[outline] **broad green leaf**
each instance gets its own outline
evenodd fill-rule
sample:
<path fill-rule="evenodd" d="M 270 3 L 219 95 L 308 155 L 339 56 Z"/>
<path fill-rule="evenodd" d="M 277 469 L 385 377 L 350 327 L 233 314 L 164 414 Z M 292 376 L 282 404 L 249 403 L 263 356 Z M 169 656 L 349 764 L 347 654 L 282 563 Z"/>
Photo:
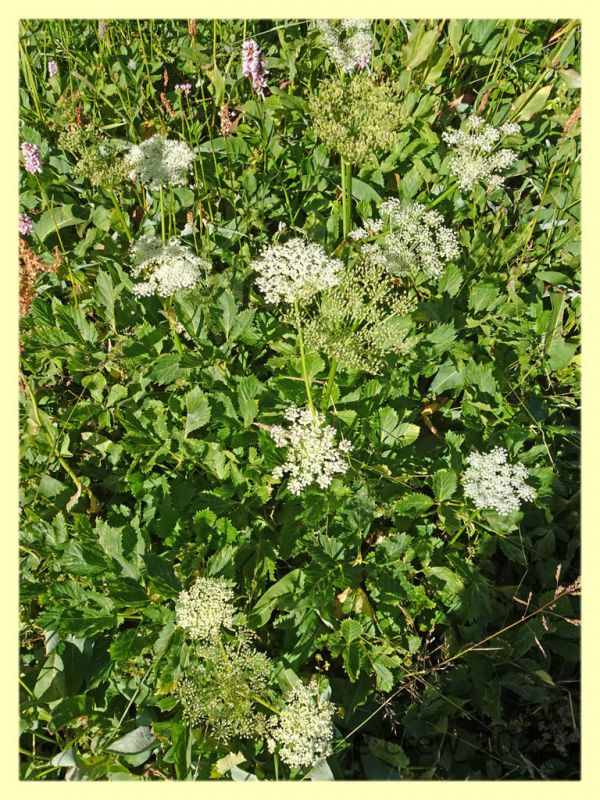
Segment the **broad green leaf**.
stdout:
<path fill-rule="evenodd" d="M 185 396 L 187 414 L 185 427 L 184 438 L 186 438 L 194 431 L 207 424 L 211 416 L 211 411 L 209 401 L 207 395 L 198 387 L 194 387 Z"/>
<path fill-rule="evenodd" d="M 399 500 L 394 505 L 394 510 L 397 514 L 406 515 L 420 514 L 430 509 L 435 504 L 432 498 L 421 493 L 409 493 Z"/>
<path fill-rule="evenodd" d="M 84 208 L 70 204 L 68 205 L 56 206 L 43 212 L 41 216 L 35 224 L 34 229 L 36 235 L 44 242 L 49 235 L 66 228 L 77 225 L 87 220 L 87 216 Z"/>
<path fill-rule="evenodd" d="M 439 395 L 444 391 L 453 388 L 459 387 L 463 385 L 464 369 L 458 369 L 453 363 L 446 363 L 441 366 L 435 376 L 430 387 L 430 393 L 435 396 Z"/>
<path fill-rule="evenodd" d="M 345 619 L 341 624 L 340 629 L 340 633 L 342 637 L 346 642 L 348 644 L 357 639 L 359 639 L 362 634 L 363 630 L 361 623 L 353 619 Z"/>
<path fill-rule="evenodd" d="M 135 754 L 140 753 L 159 741 L 152 735 L 149 726 L 141 725 L 109 745 L 107 749 L 111 751 L 123 754 Z"/>
<path fill-rule="evenodd" d="M 453 470 L 441 469 L 434 474 L 433 481 L 433 490 L 438 502 L 442 502 L 450 498 L 454 493 L 457 487 L 458 479 L 456 474 Z"/>
<path fill-rule="evenodd" d="M 409 766 L 410 760 L 400 745 L 369 735 L 365 735 L 365 741 L 370 751 L 376 756 L 386 763 L 399 769 L 405 768 Z"/>
<path fill-rule="evenodd" d="M 304 582 L 304 574 L 302 570 L 298 568 L 289 572 L 268 589 L 257 602 L 251 612 L 250 617 L 253 625 L 260 627 L 266 623 L 277 606 L 278 600 L 282 597 L 300 588 Z"/>
<path fill-rule="evenodd" d="M 528 92 L 520 96 L 513 104 L 513 110 L 517 108 L 526 100 L 525 104 L 516 116 L 515 121 L 519 122 L 529 120 L 534 115 L 539 112 L 545 107 L 550 94 L 552 90 L 552 85 L 550 84 L 540 88 L 532 95 Z"/>

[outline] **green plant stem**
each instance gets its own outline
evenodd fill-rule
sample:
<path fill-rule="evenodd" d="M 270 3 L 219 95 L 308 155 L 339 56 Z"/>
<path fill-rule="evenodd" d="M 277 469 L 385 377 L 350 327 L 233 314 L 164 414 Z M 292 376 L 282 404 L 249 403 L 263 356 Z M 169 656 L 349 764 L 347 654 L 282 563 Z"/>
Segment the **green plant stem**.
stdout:
<path fill-rule="evenodd" d="M 108 189 L 108 193 L 121 222 L 126 236 L 129 242 L 133 241 L 132 240 L 132 235 L 129 229 L 129 227 L 124 214 L 118 202 L 115 194 L 113 190 Z"/>
<path fill-rule="evenodd" d="M 316 413 L 312 395 L 310 381 L 308 375 L 302 329 L 299 306 L 297 299 L 294 299 L 294 307 L 300 353 L 301 359 L 303 377 L 305 385 L 308 403 L 314 421 L 316 421 Z"/>
<path fill-rule="evenodd" d="M 165 217 L 164 199 L 163 194 L 163 190 L 162 185 L 159 190 L 160 205 L 161 215 L 161 232 L 163 244 L 167 243 L 166 242 Z"/>
<path fill-rule="evenodd" d="M 427 207 L 428 211 L 432 209 L 437 205 L 444 199 L 452 192 L 457 188 L 459 182 L 454 182 L 451 186 L 435 198 Z"/>
<path fill-rule="evenodd" d="M 333 387 L 334 380 L 337 370 L 338 363 L 337 359 L 333 356 L 331 363 L 330 369 L 324 394 L 322 399 L 321 406 L 321 410 L 324 411 L 328 408 Z"/>
<path fill-rule="evenodd" d="M 343 237 L 346 239 L 351 229 L 352 195 L 352 165 L 345 161 L 342 156 L 340 160 L 341 178 L 342 200 L 343 228 Z"/>
<path fill-rule="evenodd" d="M 168 301 L 162 300 L 164 311 L 169 323 L 176 349 L 179 355 L 183 355 L 183 347 L 182 349 L 181 341 L 175 326 L 174 315 L 172 308 L 172 300 L 170 297 Z"/>

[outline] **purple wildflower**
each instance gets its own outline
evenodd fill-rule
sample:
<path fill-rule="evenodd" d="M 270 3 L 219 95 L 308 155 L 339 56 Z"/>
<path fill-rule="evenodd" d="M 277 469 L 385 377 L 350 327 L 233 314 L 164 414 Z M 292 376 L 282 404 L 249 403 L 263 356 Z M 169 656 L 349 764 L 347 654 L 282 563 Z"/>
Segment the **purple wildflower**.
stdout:
<path fill-rule="evenodd" d="M 185 92 L 186 96 L 190 94 L 192 88 L 190 83 L 186 83 L 184 84 L 176 84 L 175 86 L 175 90 Z"/>
<path fill-rule="evenodd" d="M 50 79 L 56 77 L 58 73 L 58 68 L 56 63 L 54 60 L 50 60 L 47 65 L 48 73 L 48 78 Z"/>
<path fill-rule="evenodd" d="M 30 234 L 33 230 L 34 225 L 33 221 L 26 213 L 22 213 L 19 217 L 19 233 L 22 235 L 26 235 Z"/>
<path fill-rule="evenodd" d="M 25 169 L 28 173 L 33 174 L 41 172 L 42 170 L 40 155 L 37 146 L 31 143 L 23 142 L 21 146 L 22 155 L 23 155 Z"/>
<path fill-rule="evenodd" d="M 267 86 L 266 76 L 268 72 L 265 67 L 265 60 L 255 40 L 252 39 L 245 42 L 242 47 L 242 53 L 243 59 L 242 68 L 243 74 L 251 80 L 254 89 L 260 96 L 264 97 L 264 90 Z"/>

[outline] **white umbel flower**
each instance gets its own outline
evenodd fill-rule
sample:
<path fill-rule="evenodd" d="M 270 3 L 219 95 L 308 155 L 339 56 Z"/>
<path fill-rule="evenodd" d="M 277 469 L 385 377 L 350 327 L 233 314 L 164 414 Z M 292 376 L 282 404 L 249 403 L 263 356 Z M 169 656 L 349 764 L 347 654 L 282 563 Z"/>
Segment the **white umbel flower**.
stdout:
<path fill-rule="evenodd" d="M 445 264 L 459 255 L 460 251 L 457 238 L 453 231 L 445 225 L 443 217 L 436 211 L 428 211 L 424 205 L 418 204 L 403 205 L 396 197 L 383 202 L 380 207 L 380 214 L 384 223 L 384 234 L 375 242 L 364 245 L 363 252 L 370 263 L 376 264 L 391 274 L 402 276 L 421 272 L 429 279 L 437 279 L 442 274 Z"/>
<path fill-rule="evenodd" d="M 370 21 L 366 19 L 343 19 L 334 27 L 328 20 L 316 20 L 330 59 L 346 73 L 354 71 L 352 70 L 365 68 L 368 64 L 371 56 L 373 45 Z"/>
<path fill-rule="evenodd" d="M 496 447 L 486 454 L 472 452 L 467 459 L 469 466 L 462 477 L 465 495 L 472 500 L 477 509 L 487 508 L 496 510 L 500 515 L 507 515 L 519 509 L 521 501 L 532 501 L 535 497 L 535 491 L 525 482 L 529 472 L 521 462 L 512 465 L 508 463 L 507 452 L 504 448 Z"/>
<path fill-rule="evenodd" d="M 300 239 L 291 239 L 285 243 L 269 246 L 263 250 L 259 259 L 251 265 L 258 274 L 256 282 L 268 303 L 292 302 L 306 300 L 316 293 L 336 285 L 339 280 L 338 274 L 343 267 L 342 261 L 329 256 L 321 245 Z"/>
<path fill-rule="evenodd" d="M 125 156 L 125 162 L 129 171 L 129 176 L 132 180 L 139 179 L 141 183 L 153 188 L 184 185 L 187 181 L 191 165 L 195 157 L 194 151 L 183 141 L 167 139 L 159 134 L 157 134 L 137 145 L 132 146 Z"/>
<path fill-rule="evenodd" d="M 517 123 L 506 123 L 498 128 L 485 123 L 481 117 L 473 115 L 466 120 L 465 130 L 446 131 L 441 135 L 445 141 L 455 151 L 449 163 L 451 172 L 458 178 L 459 187 L 464 190 L 472 190 L 475 184 L 480 181 L 484 183 L 491 189 L 497 188 L 503 184 L 503 178 L 499 173 L 511 165 L 517 158 L 515 151 L 506 148 L 495 150 L 502 137 L 517 135 L 521 129 Z"/>
<path fill-rule="evenodd" d="M 158 295 L 163 298 L 171 296 L 180 291 L 192 290 L 205 276 L 210 269 L 210 264 L 197 256 L 174 237 L 165 246 L 157 236 L 143 236 L 132 247 L 133 266 L 131 271 L 134 278 L 143 278 L 133 286 L 132 293 L 139 297 Z"/>
<path fill-rule="evenodd" d="M 284 474 L 289 473 L 290 477 L 288 488 L 294 495 L 299 495 L 305 487 L 316 482 L 321 489 L 330 485 L 335 474 L 344 474 L 348 469 L 347 455 L 353 447 L 349 441 L 342 439 L 338 445 L 334 444 L 336 431 L 332 426 L 324 425 L 324 418 L 316 411 L 314 419 L 310 410 L 291 406 L 286 411 L 284 416 L 291 423 L 289 427 L 275 426 L 271 427 L 271 435 L 277 447 L 287 447 L 287 460 L 282 466 L 276 467 L 272 474 L 276 480 L 282 478 Z"/>
<path fill-rule="evenodd" d="M 232 602 L 234 595 L 232 588 L 225 582 L 218 579 L 198 578 L 188 591 L 184 590 L 179 594 L 175 610 L 177 624 L 186 631 L 191 639 L 198 640 L 210 640 L 215 638 L 219 635 L 221 627 L 231 627 L 235 610 Z"/>
<path fill-rule="evenodd" d="M 279 746 L 279 756 L 284 763 L 294 768 L 313 767 L 318 761 L 332 754 L 333 727 L 331 722 L 335 709 L 334 705 L 320 696 L 316 682 L 312 681 L 308 686 L 301 683 L 294 686 L 286 698 L 286 704 L 279 716 L 270 718 L 268 722 L 269 735 L 267 739 L 267 747 L 272 754 Z"/>

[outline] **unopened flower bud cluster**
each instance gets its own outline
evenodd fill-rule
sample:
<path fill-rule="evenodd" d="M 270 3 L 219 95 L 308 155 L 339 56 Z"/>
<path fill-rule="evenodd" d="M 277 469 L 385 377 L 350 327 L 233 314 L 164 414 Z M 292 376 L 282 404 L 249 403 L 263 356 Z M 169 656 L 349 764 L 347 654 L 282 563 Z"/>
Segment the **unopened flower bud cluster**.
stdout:
<path fill-rule="evenodd" d="M 309 101 L 315 133 L 329 149 L 340 154 L 346 162 L 354 164 L 363 163 L 373 158 L 378 151 L 388 152 L 394 148 L 398 138 L 398 131 L 403 111 L 391 83 L 376 84 L 369 75 L 357 74 L 350 80 L 331 79 L 321 83 L 318 92 Z"/>
<path fill-rule="evenodd" d="M 367 261 L 377 265 L 391 274 L 400 276 L 421 274 L 430 279 L 437 279 L 442 274 L 445 264 L 458 256 L 460 252 L 457 238 L 454 232 L 444 224 L 444 218 L 436 211 L 428 211 L 424 205 L 418 204 L 403 205 L 396 197 L 383 202 L 380 207 L 384 233 L 374 242 L 363 245 L 362 252 Z M 365 231 L 365 235 L 356 239 L 366 238 L 370 232 Z"/>
<path fill-rule="evenodd" d="M 414 345 L 414 338 L 410 336 L 413 324 L 408 316 L 416 304 L 396 287 L 390 277 L 376 264 L 362 262 L 345 268 L 338 285 L 322 294 L 316 312 L 311 308 L 303 309 L 303 327 L 307 348 L 316 350 L 336 359 L 340 368 L 347 370 L 361 370 L 372 373 L 378 373 L 383 366 L 385 355 L 392 353 L 398 355 L 407 354 Z"/>
<path fill-rule="evenodd" d="M 310 409 L 301 409 L 295 406 L 290 406 L 283 415 L 290 423 L 289 427 L 275 426 L 271 427 L 271 435 L 277 447 L 287 447 L 287 457 L 285 463 L 273 471 L 273 478 L 277 480 L 289 473 L 288 490 L 298 496 L 309 484 L 316 483 L 322 489 L 330 485 L 335 474 L 344 474 L 348 469 L 347 455 L 353 447 L 350 442 L 343 439 L 336 446 L 335 441 L 336 430 L 331 426 L 324 424 L 324 418 L 318 412 L 312 413 Z"/>
<path fill-rule="evenodd" d="M 477 182 L 483 182 L 490 190 L 502 186 L 504 179 L 499 173 L 509 167 L 517 158 L 515 151 L 506 148 L 495 150 L 502 137 L 518 135 L 520 129 L 517 123 L 506 123 L 498 128 L 485 123 L 481 117 L 473 115 L 466 120 L 464 130 L 445 131 L 442 135 L 444 141 L 452 148 L 454 152 L 449 164 L 451 172 L 456 176 L 460 189 L 471 191 Z"/>
<path fill-rule="evenodd" d="M 467 460 L 469 465 L 462 478 L 465 496 L 472 500 L 476 508 L 481 509 L 487 508 L 496 510 L 500 515 L 508 515 L 518 510 L 522 501 L 531 501 L 536 497 L 532 487 L 526 483 L 528 472 L 523 463 L 509 464 L 507 451 L 500 447 L 496 447 L 486 454 L 482 454 L 476 451 L 470 454 Z"/>
<path fill-rule="evenodd" d="M 178 683 L 177 690 L 183 709 L 183 717 L 191 726 L 201 726 L 220 742 L 228 743 L 232 737 L 249 738 L 253 737 L 262 738 L 266 728 L 265 716 L 255 708 L 255 700 L 267 687 L 272 668 L 269 658 L 251 645 L 249 632 L 245 631 L 239 634 L 235 642 L 225 642 L 213 641 L 201 647 L 197 664 L 187 670 Z"/>
<path fill-rule="evenodd" d="M 292 302 L 306 300 L 316 293 L 333 286 L 338 282 L 338 274 L 343 266 L 341 260 L 330 257 L 321 245 L 300 239 L 293 239 L 283 244 L 278 244 L 267 247 L 261 254 L 260 258 L 251 266 L 258 273 L 257 282 L 258 287 L 269 303 Z"/>
<path fill-rule="evenodd" d="M 195 157 L 194 151 L 183 141 L 167 139 L 158 133 L 140 144 L 132 146 L 125 157 L 125 163 L 129 171 L 129 176 L 132 180 L 139 179 L 141 183 L 153 188 L 183 185 L 187 182 L 191 166 Z"/>
<path fill-rule="evenodd" d="M 284 763 L 293 768 L 313 767 L 318 761 L 332 754 L 333 727 L 332 718 L 336 708 L 332 703 L 320 696 L 317 683 L 313 681 L 308 685 L 300 683 L 293 687 L 286 699 L 286 704 L 278 717 L 271 717 L 268 721 L 268 730 L 267 747 L 272 754 L 278 748 L 279 757 Z"/>
<path fill-rule="evenodd" d="M 317 23 L 330 58 L 343 72 L 348 73 L 356 69 L 363 69 L 368 65 L 373 47 L 373 40 L 370 27 L 370 21 L 365 19 L 343 19 L 336 24 L 326 20 L 318 20 Z"/>
<path fill-rule="evenodd" d="M 134 285 L 132 289 L 133 294 L 139 297 L 146 297 L 156 294 L 164 298 L 169 297 L 180 291 L 188 291 L 195 287 L 206 275 L 210 268 L 210 264 L 196 255 L 174 237 L 165 246 L 157 236 L 143 236 L 135 244 L 132 249 L 133 262 L 132 277 L 144 279 Z"/>

